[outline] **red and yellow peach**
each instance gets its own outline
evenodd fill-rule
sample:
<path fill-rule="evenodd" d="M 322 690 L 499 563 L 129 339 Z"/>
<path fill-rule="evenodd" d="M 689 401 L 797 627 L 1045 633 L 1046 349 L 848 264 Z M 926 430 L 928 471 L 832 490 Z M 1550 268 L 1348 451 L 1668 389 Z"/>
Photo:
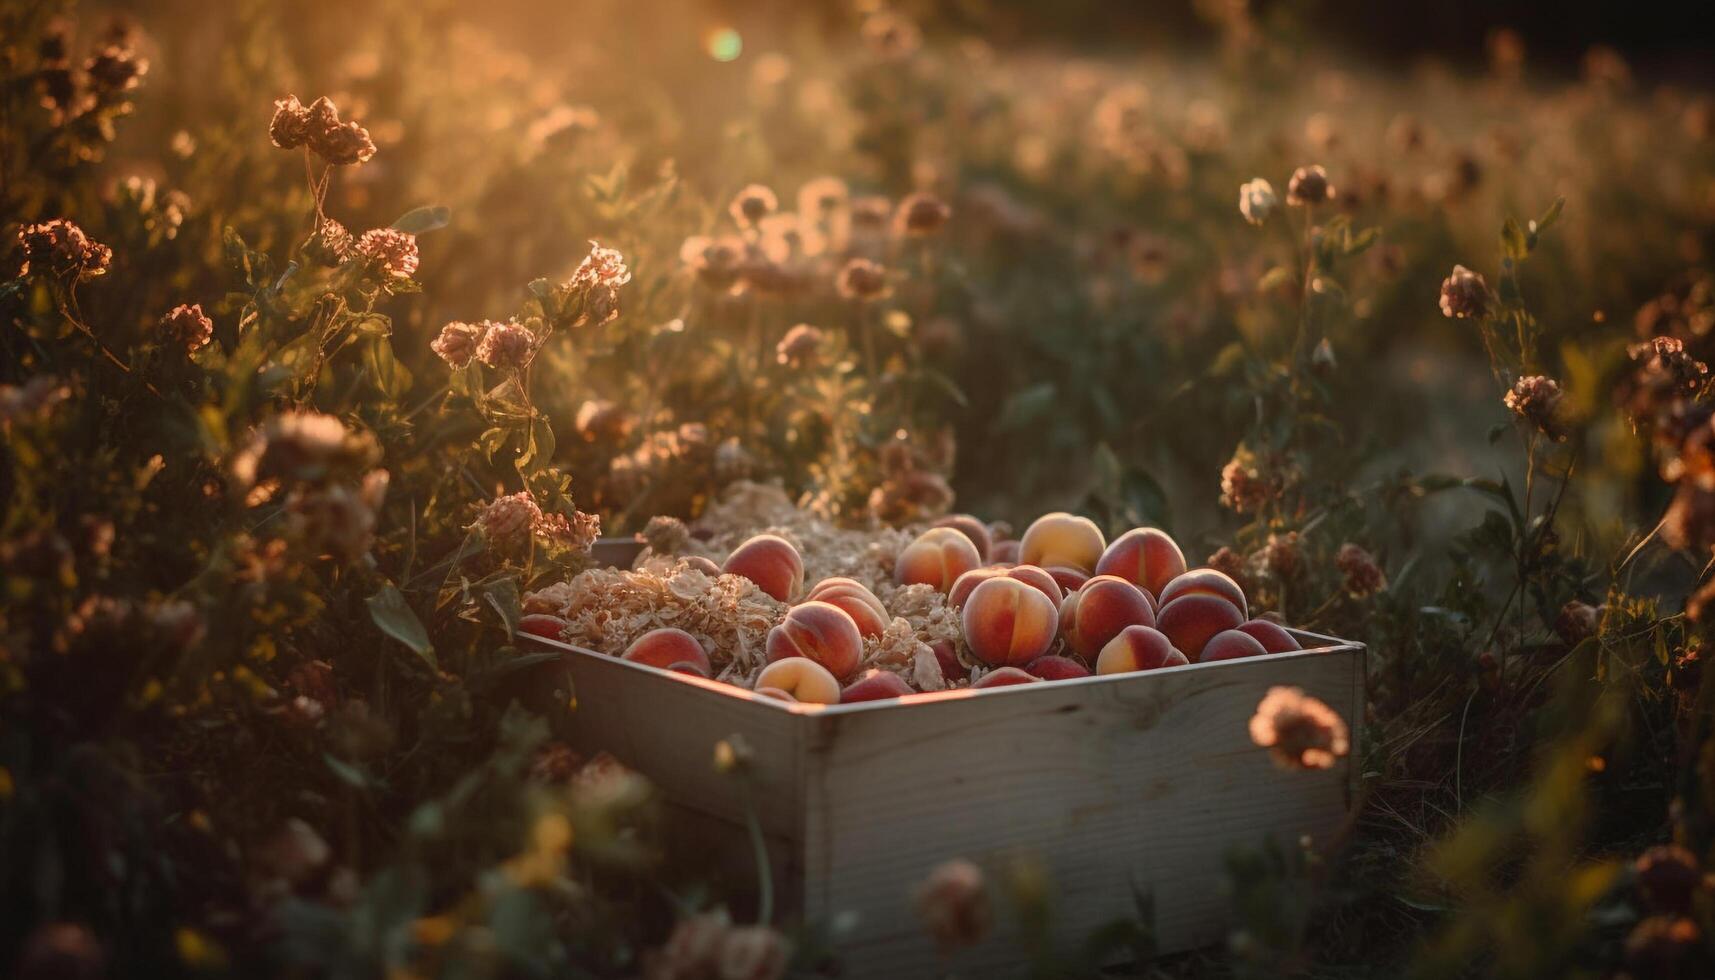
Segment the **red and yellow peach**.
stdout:
<path fill-rule="evenodd" d="M 1165 605 L 1182 596 L 1196 594 L 1212 595 L 1225 599 L 1241 613 L 1241 619 L 1248 618 L 1248 606 L 1243 590 L 1234 579 L 1221 571 L 1211 568 L 1201 568 L 1185 572 L 1175 577 L 1163 587 L 1158 596 L 1160 603 Z"/>
<path fill-rule="evenodd" d="M 989 560 L 996 563 L 1016 564 L 1019 560 L 1021 550 L 1019 541 L 1015 539 L 1007 539 L 994 542 L 991 546 Z"/>
<path fill-rule="evenodd" d="M 899 585 L 928 584 L 944 594 L 948 592 L 959 576 L 979 566 L 982 561 L 974 544 L 960 531 L 947 527 L 938 527 L 927 530 L 902 550 L 896 559 L 895 580 Z"/>
<path fill-rule="evenodd" d="M 1060 586 L 1046 571 L 1035 566 L 1021 566 L 1005 567 L 990 566 L 971 570 L 961 575 L 948 594 L 948 605 L 955 608 L 962 607 L 976 586 L 991 578 L 1006 577 L 1015 579 L 1036 588 L 1058 606 L 1064 595 Z"/>
<path fill-rule="evenodd" d="M 1046 680 L 1059 680 L 1090 676 L 1092 671 L 1082 663 L 1072 658 L 1055 655 L 1047 655 L 1038 658 L 1025 667 L 1025 671 L 1033 676 Z"/>
<path fill-rule="evenodd" d="M 1059 610 L 1060 632 L 1071 649 L 1088 658 L 1094 658 L 1108 642 L 1129 626 L 1155 626 L 1156 618 L 1148 597 L 1139 587 L 1121 578 L 1113 576 L 1097 576 L 1090 579 L 1078 590 L 1067 595 Z"/>
<path fill-rule="evenodd" d="M 1117 575 L 1158 597 L 1168 583 L 1185 572 L 1187 566 L 1181 549 L 1169 535 L 1155 528 L 1135 528 L 1123 534 L 1110 543 L 1096 564 L 1095 571 L 1097 575 Z"/>
<path fill-rule="evenodd" d="M 1221 596 L 1205 593 L 1187 593 L 1163 604 L 1157 616 L 1157 627 L 1191 662 L 1197 662 L 1209 640 L 1219 633 L 1235 628 L 1244 622 L 1245 617 L 1231 602 Z"/>
<path fill-rule="evenodd" d="M 1302 650 L 1301 645 L 1285 628 L 1274 622 L 1263 619 L 1252 619 L 1235 628 L 1255 638 L 1267 653 L 1276 653 Z"/>
<path fill-rule="evenodd" d="M 980 561 L 988 562 L 992 547 L 992 538 L 988 526 L 973 516 L 966 514 L 952 514 L 936 520 L 932 526 L 951 528 L 960 532 L 966 536 L 977 550 Z"/>
<path fill-rule="evenodd" d="M 1024 684 L 1038 683 L 1042 680 L 1016 667 L 1001 667 L 986 674 L 971 685 L 972 689 L 985 689 Z"/>
<path fill-rule="evenodd" d="M 1175 647 L 1167 635 L 1149 626 L 1136 625 L 1125 628 L 1103 647 L 1096 659 L 1096 672 L 1103 675 L 1156 669 L 1164 667 L 1183 665 L 1189 662 L 1187 656 Z"/>
<path fill-rule="evenodd" d="M 791 543 L 775 535 L 761 534 L 749 538 L 730 554 L 721 569 L 724 573 L 740 575 L 756 584 L 763 592 L 782 602 L 790 602 L 803 587 L 804 568 L 801 556 Z"/>
<path fill-rule="evenodd" d="M 682 664 L 688 664 L 698 669 L 702 676 L 709 676 L 711 669 L 709 658 L 701 643 L 691 634 L 676 628 L 658 628 L 637 637 L 622 654 L 622 659 L 664 669 L 675 669 Z"/>
<path fill-rule="evenodd" d="M 961 620 L 967 645 L 979 660 L 992 667 L 1024 666 L 1047 652 L 1056 635 L 1058 615 L 1053 603 L 1038 589 L 1012 578 L 1000 576 L 980 582 L 961 610 Z"/>
<path fill-rule="evenodd" d="M 806 601 L 822 601 L 839 607 L 852 617 L 862 636 L 878 636 L 885 630 L 891 619 L 885 607 L 869 588 L 853 579 L 844 577 L 831 577 L 818 583 L 806 595 Z"/>
<path fill-rule="evenodd" d="M 863 651 L 862 637 L 853 618 L 839 607 L 827 602 L 816 600 L 803 603 L 789 610 L 784 620 L 769 631 L 766 642 L 766 658 L 771 662 L 797 657 L 807 658 L 826 669 L 837 678 L 847 678 L 857 670 Z"/>
<path fill-rule="evenodd" d="M 1247 633 L 1235 628 L 1224 631 L 1213 636 L 1204 647 L 1198 662 L 1208 662 L 1266 655 L 1268 652 L 1259 640 Z"/>
<path fill-rule="evenodd" d="M 839 703 L 852 703 L 890 699 L 914 693 L 912 688 L 897 674 L 886 670 L 872 669 L 842 690 Z"/>
<path fill-rule="evenodd" d="M 1042 567 L 1069 566 L 1088 573 L 1093 571 L 1105 548 L 1106 542 L 1100 529 L 1088 518 L 1063 512 L 1045 514 L 1031 524 L 1021 539 L 1019 562 Z"/>
<path fill-rule="evenodd" d="M 841 698 L 841 689 L 833 674 L 816 662 L 804 657 L 789 657 L 769 663 L 756 679 L 755 689 L 760 693 L 771 693 L 767 689 L 783 692 L 796 701 L 805 703 L 838 704 Z"/>
<path fill-rule="evenodd" d="M 560 640 L 566 627 L 571 625 L 561 617 L 543 613 L 524 614 L 518 621 L 517 632 L 555 640 Z"/>
<path fill-rule="evenodd" d="M 1059 585 L 1064 593 L 1073 593 L 1092 577 L 1083 570 L 1069 566 L 1060 565 L 1046 567 L 1044 571 Z"/>

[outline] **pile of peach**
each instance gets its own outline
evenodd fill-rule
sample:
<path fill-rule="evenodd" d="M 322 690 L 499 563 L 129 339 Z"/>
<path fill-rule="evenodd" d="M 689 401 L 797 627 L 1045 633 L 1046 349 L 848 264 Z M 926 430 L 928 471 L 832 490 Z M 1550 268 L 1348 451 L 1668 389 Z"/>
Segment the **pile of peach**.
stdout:
<path fill-rule="evenodd" d="M 1246 594 L 1232 578 L 1210 567 L 1188 570 L 1181 548 L 1166 533 L 1152 528 L 1132 529 L 1109 543 L 1092 520 L 1056 512 L 1034 521 L 1020 540 L 994 541 L 985 524 L 964 514 L 945 518 L 898 552 L 892 573 L 896 584 L 932 586 L 958 611 L 966 652 L 982 669 L 970 687 L 984 688 L 1162 668 L 1301 649 L 1294 637 L 1274 621 L 1250 617 Z M 754 681 L 756 692 L 791 701 L 831 704 L 884 699 L 914 693 L 901 675 L 881 669 L 859 673 L 866 636 L 879 636 L 892 619 L 877 594 L 852 578 L 827 578 L 805 591 L 803 559 L 791 543 L 775 535 L 756 535 L 733 550 L 721 567 L 699 558 L 711 573 L 740 575 L 791 608 L 766 637 L 767 664 Z M 656 629 L 638 638 L 622 655 L 626 660 L 704 677 L 711 676 L 710 659 L 698 639 L 679 629 Z M 951 642 L 941 641 L 931 647 L 948 683 L 969 682 L 973 672 Z"/>

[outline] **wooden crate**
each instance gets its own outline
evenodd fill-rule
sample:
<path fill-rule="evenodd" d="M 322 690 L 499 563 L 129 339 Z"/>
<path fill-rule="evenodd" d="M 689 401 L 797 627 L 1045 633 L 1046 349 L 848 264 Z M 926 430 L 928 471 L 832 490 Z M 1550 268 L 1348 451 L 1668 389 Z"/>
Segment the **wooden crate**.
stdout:
<path fill-rule="evenodd" d="M 969 858 L 997 876 L 1013 860 L 1032 860 L 1049 877 L 1057 938 L 1073 943 L 1104 922 L 1136 916 L 1135 894 L 1153 897 L 1157 945 L 1164 953 L 1219 942 L 1229 921 L 1224 858 L 1232 848 L 1328 840 L 1342 827 L 1354 795 L 1366 664 L 1362 645 L 1294 630 L 1306 650 L 1255 658 L 1029 685 L 910 696 L 892 701 L 831 706 L 788 704 L 717 682 L 647 667 L 553 641 L 539 642 L 565 651 L 576 691 L 575 740 L 586 750 L 605 750 L 649 776 L 681 819 L 708 831 L 740 828 L 753 811 L 768 842 L 783 916 L 833 926 L 849 976 L 910 976 L 1001 967 L 1017 961 L 1019 949 L 1003 907 L 997 931 L 984 943 L 946 959 L 937 954 L 912 907 L 910 893 L 931 869 L 950 858 Z M 1248 722 L 1268 687 L 1294 685 L 1327 703 L 1352 725 L 1352 751 L 1330 771 L 1282 771 L 1249 739 Z M 713 746 L 736 735 L 754 752 L 744 781 L 716 770 Z M 625 565 L 624 551 L 608 551 L 609 559 Z M 746 849 L 732 867 L 750 867 Z"/>

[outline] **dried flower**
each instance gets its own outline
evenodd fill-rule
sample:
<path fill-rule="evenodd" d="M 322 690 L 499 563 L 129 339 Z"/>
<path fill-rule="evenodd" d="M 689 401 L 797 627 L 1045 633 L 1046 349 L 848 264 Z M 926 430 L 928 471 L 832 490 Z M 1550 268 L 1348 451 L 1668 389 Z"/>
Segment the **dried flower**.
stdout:
<path fill-rule="evenodd" d="M 479 347 L 488 331 L 488 323 L 475 324 L 453 321 L 444 325 L 436 339 L 430 342 L 431 350 L 452 369 L 463 369 L 477 356 Z"/>
<path fill-rule="evenodd" d="M 1310 165 L 1296 169 L 1289 180 L 1287 199 L 1288 205 L 1303 206 L 1319 204 L 1333 199 L 1336 195 L 1335 189 L 1331 184 L 1323 167 L 1319 165 Z"/>
<path fill-rule="evenodd" d="M 729 289 L 737 282 L 746 251 L 743 241 L 731 237 L 711 238 L 707 236 L 693 236 L 685 241 L 680 251 L 681 261 L 694 272 L 699 282 L 720 292 Z"/>
<path fill-rule="evenodd" d="M 1291 531 L 1283 534 L 1271 532 L 1263 547 L 1255 558 L 1262 569 L 1279 581 L 1293 581 L 1303 572 L 1304 563 L 1299 532 Z"/>
<path fill-rule="evenodd" d="M 1480 318 L 1486 314 L 1489 303 L 1489 291 L 1483 276 L 1460 265 L 1455 265 L 1451 273 L 1442 284 L 1440 294 L 1440 307 L 1444 315 L 1450 318 Z"/>
<path fill-rule="evenodd" d="M 1258 177 L 1241 185 L 1239 203 L 1240 212 L 1248 222 L 1254 225 L 1262 225 L 1278 206 L 1278 200 L 1272 186 L 1266 179 Z"/>
<path fill-rule="evenodd" d="M 1370 553 L 1355 543 L 1348 542 L 1341 546 L 1336 555 L 1336 565 L 1344 577 L 1343 586 L 1348 595 L 1358 599 L 1366 598 L 1384 590 L 1388 587 L 1386 575 Z"/>
<path fill-rule="evenodd" d="M 848 261 L 837 276 L 836 287 L 843 298 L 865 302 L 883 299 L 891 294 L 891 287 L 884 267 L 867 259 L 855 258 Z"/>
<path fill-rule="evenodd" d="M 1270 749 L 1276 764 L 1283 768 L 1331 768 L 1337 759 L 1346 755 L 1349 748 L 1348 730 L 1344 720 L 1322 701 L 1307 695 L 1298 687 L 1274 686 L 1268 691 L 1248 726 L 1254 744 Z"/>
<path fill-rule="evenodd" d="M 690 530 L 680 518 L 662 515 L 650 518 L 640 536 L 652 554 L 665 555 L 676 555 L 687 548 L 691 540 Z"/>
<path fill-rule="evenodd" d="M 331 218 L 324 218 L 319 221 L 315 230 L 304 244 L 303 251 L 306 256 L 328 267 L 338 266 L 349 258 L 354 246 L 353 236 L 343 224 Z"/>
<path fill-rule="evenodd" d="M 1249 578 L 1249 565 L 1243 555 L 1229 547 L 1223 546 L 1208 557 L 1206 566 L 1226 574 L 1240 585 L 1241 589 L 1249 594 L 1252 588 Z"/>
<path fill-rule="evenodd" d="M 25 259 L 18 276 L 46 275 L 83 281 L 99 277 L 108 271 L 112 255 L 110 248 L 89 238 L 79 226 L 67 219 L 57 218 L 44 222 L 25 226 L 18 231 L 18 240 Z"/>
<path fill-rule="evenodd" d="M 893 226 L 895 234 L 900 237 L 925 237 L 934 235 L 941 231 L 951 216 L 951 208 L 943 201 L 928 192 L 915 192 L 901 201 L 894 215 Z"/>
<path fill-rule="evenodd" d="M 371 434 L 349 430 L 338 418 L 315 412 L 285 412 L 271 418 L 256 430 L 245 447 L 234 456 L 231 468 L 236 483 L 245 490 L 262 480 L 277 479 L 293 482 L 311 483 L 324 481 L 339 473 L 366 472 L 379 457 L 379 449 Z"/>
<path fill-rule="evenodd" d="M 498 554 L 514 556 L 527 550 L 533 532 L 542 519 L 542 512 L 529 491 L 520 492 L 495 498 L 484 509 L 472 526 L 483 530 L 490 550 Z"/>
<path fill-rule="evenodd" d="M 1659 914 L 1686 914 L 1691 910 L 1692 897 L 1702 884 L 1703 877 L 1694 854 L 1679 845 L 1660 845 L 1647 850 L 1635 861 L 1634 870 L 1639 892 L 1648 908 Z"/>
<path fill-rule="evenodd" d="M 477 358 L 487 366 L 504 371 L 517 371 L 527 365 L 535 346 L 536 339 L 529 329 L 515 321 L 500 322 L 483 321 L 478 326 L 484 331 L 476 352 Z"/>
<path fill-rule="evenodd" d="M 914 898 L 917 911 L 926 931 L 943 950 L 952 950 L 977 944 L 986 936 L 992 926 L 993 912 L 982 869 L 966 859 L 954 859 L 937 866 L 917 889 Z"/>
<path fill-rule="evenodd" d="M 818 328 L 805 324 L 799 324 L 789 329 L 776 346 L 776 363 L 794 368 L 803 368 L 815 365 L 819 361 L 821 352 L 826 340 L 825 334 Z"/>
<path fill-rule="evenodd" d="M 213 323 L 204 313 L 200 304 L 182 304 L 163 316 L 160 322 L 160 329 L 167 342 L 183 348 L 187 354 L 193 353 L 210 342 L 213 330 Z"/>
<path fill-rule="evenodd" d="M 295 95 L 288 95 L 285 99 L 274 101 L 275 110 L 269 126 L 270 139 L 274 146 L 284 149 L 293 149 L 306 144 L 311 135 L 309 110 L 301 104 Z"/>
<path fill-rule="evenodd" d="M 1518 379 L 1503 398 L 1503 402 L 1514 415 L 1535 427 L 1541 433 L 1557 441 L 1566 439 L 1566 427 L 1560 411 L 1563 397 L 1559 382 L 1544 376 L 1526 376 Z"/>
<path fill-rule="evenodd" d="M 800 187 L 797 197 L 798 213 L 811 220 L 823 220 L 835 213 L 848 207 L 850 200 L 850 191 L 845 182 L 838 177 L 826 176 L 810 180 Z"/>
<path fill-rule="evenodd" d="M 334 555 L 349 563 L 357 561 L 368 553 L 373 542 L 374 530 L 390 479 L 388 471 L 379 468 L 366 474 L 356 486 L 340 483 L 294 491 L 286 502 L 293 526 L 304 543 L 315 552 Z"/>
<path fill-rule="evenodd" d="M 778 208 L 778 199 L 772 190 L 760 184 L 752 184 L 738 192 L 729 205 L 729 213 L 737 224 L 743 228 L 752 228 L 759 224 L 763 218 L 775 212 Z"/>
<path fill-rule="evenodd" d="M 632 277 L 621 253 L 617 250 L 601 246 L 596 240 L 590 240 L 591 250 L 561 289 L 563 294 L 580 302 L 582 310 L 577 322 L 599 325 L 609 322 L 619 315 L 619 287 L 629 283 Z"/>
<path fill-rule="evenodd" d="M 85 62 L 84 68 L 98 96 L 110 97 L 136 88 L 150 67 L 148 61 L 138 57 L 132 49 L 122 44 L 108 44 L 100 49 Z"/>
<path fill-rule="evenodd" d="M 367 231 L 357 240 L 352 253 L 391 278 L 400 279 L 410 278 L 417 271 L 419 263 L 419 253 L 415 235 L 392 228 L 380 228 Z"/>
<path fill-rule="evenodd" d="M 575 510 L 571 517 L 558 513 L 544 515 L 537 523 L 533 530 L 552 546 L 580 555 L 587 555 L 600 535 L 601 527 L 599 516 Z"/>
<path fill-rule="evenodd" d="M 613 401 L 604 399 L 589 399 L 582 403 L 575 416 L 574 424 L 579 435 L 588 442 L 604 441 L 614 443 L 622 441 L 628 436 L 633 426 L 633 420 L 629 412 Z"/>
<path fill-rule="evenodd" d="M 354 122 L 347 122 L 329 129 L 313 137 L 311 145 L 313 150 L 327 162 L 334 165 L 356 165 L 368 162 L 375 154 L 376 148 L 367 129 Z"/>

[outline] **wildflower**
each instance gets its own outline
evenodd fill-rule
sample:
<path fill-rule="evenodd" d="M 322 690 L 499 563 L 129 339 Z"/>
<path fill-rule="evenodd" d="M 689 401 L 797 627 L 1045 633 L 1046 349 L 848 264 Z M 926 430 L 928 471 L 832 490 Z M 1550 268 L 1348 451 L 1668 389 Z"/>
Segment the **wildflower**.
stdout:
<path fill-rule="evenodd" d="M 1283 768 L 1327 769 L 1334 765 L 1335 760 L 1346 755 L 1349 745 L 1347 725 L 1336 712 L 1318 699 L 1306 695 L 1298 687 L 1274 686 L 1265 695 L 1249 724 L 1250 734 L 1255 745 L 1269 749 L 1277 765 Z"/>
<path fill-rule="evenodd" d="M 925 237 L 934 235 L 941 231 L 951 216 L 951 209 L 946 203 L 933 195 L 925 192 L 917 192 L 908 196 L 901 201 L 894 215 L 893 226 L 895 234 L 900 237 Z"/>
<path fill-rule="evenodd" d="M 208 343 L 212 337 L 213 327 L 212 321 L 206 316 L 200 304 L 181 304 L 161 318 L 160 329 L 167 342 L 183 347 L 187 354 L 193 353 Z"/>
<path fill-rule="evenodd" d="M 1708 366 L 1686 352 L 1683 341 L 1675 337 L 1658 336 L 1628 347 L 1628 353 L 1632 360 L 1640 362 L 1640 372 L 1663 379 L 1663 387 L 1687 394 L 1695 392 L 1702 384 L 1709 372 Z"/>
<path fill-rule="evenodd" d="M 845 182 L 838 177 L 824 176 L 809 181 L 800 187 L 797 197 L 797 207 L 800 214 L 815 220 L 824 219 L 833 213 L 846 208 L 850 201 L 850 192 Z"/>
<path fill-rule="evenodd" d="M 392 228 L 380 228 L 367 231 L 357 240 L 352 253 L 391 278 L 400 279 L 410 278 L 417 270 L 419 263 L 419 253 L 415 235 Z"/>
<path fill-rule="evenodd" d="M 550 545 L 581 555 L 587 555 L 600 535 L 600 520 L 599 516 L 575 510 L 570 517 L 559 513 L 544 515 L 536 524 L 534 531 L 548 541 Z"/>
<path fill-rule="evenodd" d="M 851 220 L 853 225 L 861 230 L 872 232 L 878 232 L 886 228 L 893 212 L 893 206 L 887 197 L 876 195 L 871 195 L 858 198 L 851 203 Z"/>
<path fill-rule="evenodd" d="M 982 940 L 992 927 L 993 913 L 982 869 L 966 859 L 954 859 L 937 866 L 916 890 L 914 900 L 919 917 L 928 933 L 943 950 L 952 950 L 973 945 Z"/>
<path fill-rule="evenodd" d="M 271 418 L 257 429 L 246 446 L 236 454 L 231 465 L 233 476 L 240 487 L 247 489 L 261 480 L 274 479 L 311 483 L 325 480 L 337 472 L 365 470 L 379 457 L 379 450 L 371 434 L 349 430 L 338 418 L 315 412 L 285 412 Z"/>
<path fill-rule="evenodd" d="M 722 942 L 717 963 L 718 980 L 779 980 L 785 973 L 790 953 L 789 944 L 777 930 L 766 926 L 759 925 L 730 929 Z"/>
<path fill-rule="evenodd" d="M 826 339 L 823 331 L 807 324 L 798 324 L 786 332 L 776 347 L 776 361 L 781 365 L 796 368 L 802 368 L 813 365 L 819 361 L 821 352 Z"/>
<path fill-rule="evenodd" d="M 119 44 L 107 44 L 86 61 L 84 68 L 97 94 L 101 96 L 110 96 L 135 89 L 149 69 L 147 60 L 140 58 L 127 46 Z"/>
<path fill-rule="evenodd" d="M 1455 265 L 1451 273 L 1442 284 L 1440 294 L 1440 308 L 1445 316 L 1451 318 L 1480 318 L 1486 314 L 1489 302 L 1489 291 L 1483 276 L 1460 265 Z"/>
<path fill-rule="evenodd" d="M 627 411 L 615 402 L 604 399 L 589 399 L 581 404 L 573 421 L 577 431 L 587 442 L 620 442 L 630 433 L 634 422 Z"/>
<path fill-rule="evenodd" d="M 1326 172 L 1319 164 L 1297 168 L 1289 180 L 1287 199 L 1288 205 L 1305 206 L 1319 204 L 1333 199 L 1336 195 L 1335 189 L 1328 180 Z"/>
<path fill-rule="evenodd" d="M 288 95 L 285 99 L 274 101 L 275 110 L 269 126 L 270 141 L 278 148 L 292 149 L 305 145 L 310 136 L 310 114 L 295 95 Z"/>
<path fill-rule="evenodd" d="M 1567 602 L 1561 609 L 1552 625 L 1557 636 L 1569 646 L 1574 646 L 1597 633 L 1603 612 L 1603 608 L 1574 599 Z"/>
<path fill-rule="evenodd" d="M 1675 845 L 1663 845 L 1649 848 L 1636 861 L 1634 867 L 1639 893 L 1648 907 L 1657 913 L 1684 914 L 1690 911 L 1693 895 L 1702 884 L 1703 878 L 1696 857 L 1685 848 Z"/>
<path fill-rule="evenodd" d="M 355 165 L 368 162 L 375 154 L 376 148 L 367 129 L 354 122 L 347 122 L 324 131 L 312 139 L 312 149 L 327 162 L 334 165 Z"/>
<path fill-rule="evenodd" d="M 1265 473 L 1260 460 L 1252 450 L 1242 444 L 1236 448 L 1233 456 L 1221 469 L 1221 504 L 1239 514 L 1257 513 L 1278 495 L 1280 488 L 1277 480 Z"/>
<path fill-rule="evenodd" d="M 1504 404 L 1517 417 L 1529 423 L 1546 436 L 1557 441 L 1566 438 L 1565 426 L 1560 416 L 1562 393 L 1559 383 L 1545 376 L 1527 376 L 1519 378 L 1503 398 Z"/>
<path fill-rule="evenodd" d="M 1385 573 L 1369 552 L 1356 544 L 1348 542 L 1341 546 L 1336 555 L 1336 565 L 1344 577 L 1343 586 L 1348 595 L 1358 599 L 1366 598 L 1386 589 L 1388 585 Z"/>
<path fill-rule="evenodd" d="M 1256 556 L 1258 563 L 1268 574 L 1281 581 L 1290 581 L 1299 577 L 1304 565 L 1300 535 L 1296 530 L 1282 534 L 1271 532 L 1264 546 Z"/>
<path fill-rule="evenodd" d="M 430 343 L 431 350 L 451 368 L 460 369 L 466 367 L 477 354 L 480 346 L 488 331 L 488 323 L 475 324 L 453 321 L 444 325 L 437 338 Z"/>
<path fill-rule="evenodd" d="M 1248 222 L 1254 225 L 1262 225 L 1274 211 L 1278 204 L 1278 200 L 1271 185 L 1265 178 L 1258 177 L 1241 185 L 1240 192 L 1239 206 L 1241 213 Z"/>
<path fill-rule="evenodd" d="M 778 199 L 772 190 L 760 184 L 752 184 L 739 191 L 729 205 L 729 213 L 737 224 L 743 228 L 754 228 L 764 217 L 778 210 Z"/>
<path fill-rule="evenodd" d="M 318 222 L 316 229 L 306 241 L 302 249 L 306 256 L 328 267 L 338 266 L 350 257 L 354 244 L 353 236 L 343 224 L 331 218 L 324 218 Z"/>
<path fill-rule="evenodd" d="M 738 279 L 745 253 L 743 242 L 731 237 L 712 238 L 705 236 L 693 236 L 685 241 L 680 250 L 681 261 L 692 270 L 699 282 L 718 291 L 730 289 Z"/>
<path fill-rule="evenodd" d="M 367 473 L 357 486 L 341 483 L 294 491 L 286 503 L 298 534 L 308 546 L 317 552 L 331 554 L 353 563 L 368 553 L 372 544 L 377 517 L 390 481 L 389 471 L 378 469 Z"/>
<path fill-rule="evenodd" d="M 873 489 L 868 499 L 868 506 L 872 514 L 884 523 L 896 525 L 942 516 L 950 509 L 955 499 L 954 493 L 944 477 L 932 472 L 918 469 L 906 469 L 887 478 Z"/>
<path fill-rule="evenodd" d="M 848 261 L 838 274 L 836 282 L 837 290 L 843 298 L 866 302 L 884 299 L 892 293 L 884 267 L 867 259 L 855 258 Z"/>
<path fill-rule="evenodd" d="M 487 366 L 504 371 L 517 371 L 527 365 L 534 348 L 536 339 L 529 329 L 515 321 L 500 322 L 484 321 L 479 325 L 484 331 L 476 351 L 477 358 Z"/>
<path fill-rule="evenodd" d="M 1208 557 L 1206 566 L 1226 574 L 1240 585 L 1241 589 L 1249 595 L 1252 587 L 1249 582 L 1248 565 L 1243 555 L 1224 545 Z"/>
<path fill-rule="evenodd" d="M 104 275 L 108 270 L 112 255 L 110 248 L 89 238 L 79 226 L 67 219 L 58 218 L 25 226 L 18 231 L 18 241 L 25 258 L 19 273 L 20 278 L 34 273 L 84 281 Z"/>
<path fill-rule="evenodd" d="M 591 250 L 561 289 L 580 300 L 583 314 L 579 321 L 601 325 L 617 317 L 619 312 L 618 302 L 619 288 L 630 282 L 632 277 L 621 253 L 617 250 L 603 247 L 596 241 L 590 240 Z"/>
<path fill-rule="evenodd" d="M 527 549 L 533 531 L 542 518 L 542 512 L 528 490 L 495 498 L 484 509 L 472 526 L 483 531 L 491 550 L 499 554 L 516 555 Z"/>

